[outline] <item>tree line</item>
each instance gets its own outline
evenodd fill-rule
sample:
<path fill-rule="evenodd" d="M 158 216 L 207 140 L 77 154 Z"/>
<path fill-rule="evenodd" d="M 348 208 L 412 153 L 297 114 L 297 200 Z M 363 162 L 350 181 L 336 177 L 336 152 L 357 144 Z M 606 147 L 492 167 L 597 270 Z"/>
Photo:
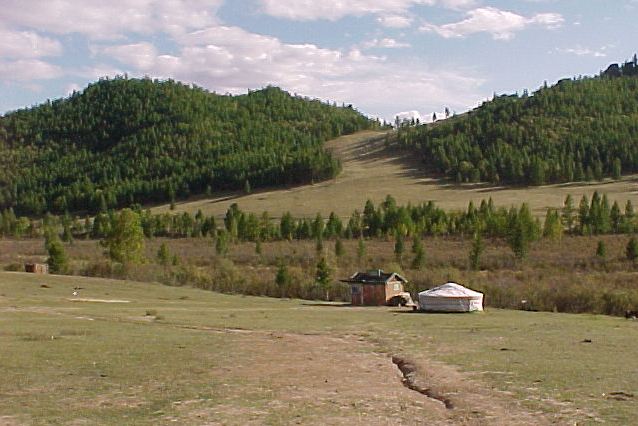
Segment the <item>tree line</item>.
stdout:
<path fill-rule="evenodd" d="M 36 107 L 15 111 L 0 118 L 0 209 L 13 208 L 18 214 L 41 215 L 45 213 L 84 212 L 93 213 L 135 204 L 169 202 L 195 194 L 207 194 L 217 191 L 303 183 L 331 178 L 340 171 L 340 163 L 324 149 L 323 142 L 334 137 L 379 125 L 352 108 L 289 95 L 276 87 L 270 87 L 239 96 L 219 95 L 177 82 L 118 77 L 102 79 L 65 99 L 50 101 Z"/>
<path fill-rule="evenodd" d="M 368 199 L 362 211 L 356 210 L 345 220 L 334 213 L 325 218 L 319 213 L 313 218 L 296 218 L 288 211 L 275 220 L 265 211 L 261 215 L 242 211 L 237 204 L 231 204 L 222 221 L 198 211 L 194 216 L 187 212 L 155 214 L 140 208 L 129 210 L 139 224 L 140 234 L 147 238 L 161 237 L 176 238 L 215 238 L 218 252 L 224 253 L 230 243 L 241 241 L 262 242 L 280 240 L 316 240 L 319 245 L 324 240 L 379 238 L 397 238 L 435 236 L 461 236 L 499 238 L 508 242 L 518 257 L 525 256 L 530 243 L 542 237 L 558 239 L 565 233 L 576 235 L 632 234 L 638 230 L 638 221 L 630 200 L 622 206 L 615 201 L 610 203 L 607 196 L 595 192 L 590 200 L 584 194 L 577 205 L 570 194 L 566 198 L 563 207 L 559 209 L 549 208 L 543 221 L 533 215 L 528 205 L 524 203 L 519 207 L 496 207 L 491 199 L 481 201 L 477 207 L 472 201 L 464 211 L 445 211 L 430 201 L 419 204 L 398 205 L 390 194 L 377 206 Z M 39 237 L 52 229 L 66 242 L 79 238 L 104 239 L 117 227 L 120 214 L 112 210 L 99 213 L 93 218 L 81 217 L 45 215 L 43 219 L 31 219 L 16 216 L 12 209 L 5 209 L 0 215 L 0 237 Z"/>

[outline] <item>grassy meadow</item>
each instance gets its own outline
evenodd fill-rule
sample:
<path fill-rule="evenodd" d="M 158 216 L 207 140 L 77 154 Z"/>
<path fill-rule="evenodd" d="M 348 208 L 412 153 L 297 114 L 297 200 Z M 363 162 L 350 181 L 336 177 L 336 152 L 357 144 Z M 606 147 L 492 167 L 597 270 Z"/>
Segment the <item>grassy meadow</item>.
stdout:
<path fill-rule="evenodd" d="M 37 276 L 18 273 L 0 273 L 0 345 L 3 349 L 0 365 L 0 421 L 6 424 L 166 424 L 170 423 L 271 424 L 293 423 L 332 424 L 348 422 L 358 424 L 415 423 L 427 418 L 434 424 L 458 423 L 563 424 L 608 422 L 628 425 L 638 413 L 635 401 L 638 379 L 638 323 L 615 317 L 528 312 L 489 309 L 483 314 L 454 315 L 417 314 L 394 308 L 358 308 L 296 300 L 224 295 L 200 290 L 134 282 L 59 276 Z M 393 354 L 410 358 L 418 367 L 418 374 L 434 391 L 451 399 L 455 409 L 447 410 L 437 401 L 402 387 L 400 376 L 389 359 Z M 81 286 L 77 298 L 70 293 Z"/>
<path fill-rule="evenodd" d="M 595 191 L 607 194 L 611 203 L 617 201 L 622 207 L 627 200 L 638 206 L 637 176 L 629 175 L 617 181 L 610 180 L 550 185 L 535 187 L 504 187 L 481 184 L 454 184 L 445 179 L 433 177 L 431 173 L 424 172 L 422 166 L 413 153 L 396 149 L 393 143 L 386 145 L 386 133 L 377 131 L 364 131 L 329 141 L 327 145 L 342 162 L 343 170 L 335 179 L 310 185 L 281 189 L 263 190 L 252 193 L 232 192 L 176 203 L 173 212 L 188 212 L 194 215 L 199 209 L 206 215 L 214 215 L 219 218 L 223 217 L 231 204 L 237 203 L 242 210 L 256 213 L 267 212 L 276 219 L 288 210 L 296 217 L 314 217 L 318 211 L 326 218 L 332 211 L 343 218 L 348 217 L 357 208 L 360 212 L 369 198 L 377 205 L 390 193 L 396 200 L 398 205 L 417 204 L 431 200 L 444 210 L 465 210 L 471 200 L 478 206 L 481 200 L 492 198 L 496 206 L 520 205 L 523 201 L 528 203 L 536 216 L 544 216 L 548 207 L 561 208 L 567 195 L 571 195 L 577 203 L 584 194 L 590 199 Z M 152 208 L 153 213 L 170 212 L 170 205 L 165 205 Z"/>
<path fill-rule="evenodd" d="M 71 274 L 88 276 L 158 282 L 173 286 L 192 286 L 214 291 L 262 296 L 320 299 L 326 297 L 317 287 L 314 279 L 318 260 L 323 256 L 328 260 L 333 284 L 329 290 L 332 301 L 349 301 L 348 288 L 337 281 L 348 277 L 358 270 L 379 269 L 402 272 L 410 281 L 407 289 L 414 294 L 452 280 L 487 293 L 486 303 L 491 307 L 521 309 L 521 300 L 527 300 L 528 309 L 574 313 L 596 313 L 622 316 L 626 310 L 635 310 L 638 306 L 638 263 L 626 259 L 625 249 L 630 236 L 622 235 L 590 236 L 566 236 L 556 241 L 546 238 L 532 244 L 530 252 L 524 260 L 518 260 L 506 243 L 499 239 L 485 239 L 485 248 L 480 257 L 480 270 L 470 270 L 469 255 L 472 244 L 471 238 L 453 237 L 424 238 L 425 263 L 420 269 L 413 269 L 411 241 L 406 241 L 403 255 L 398 259 L 394 252 L 395 240 L 375 239 L 365 241 L 364 254 L 360 257 L 358 241 L 342 240 L 344 253 L 338 257 L 335 253 L 335 241 L 325 240 L 319 253 L 313 241 L 278 241 L 261 243 L 261 253 L 257 253 L 255 242 L 230 244 L 228 255 L 216 254 L 215 241 L 209 238 L 153 239 L 146 241 L 145 264 L 123 269 L 105 259 L 102 248 L 95 240 L 76 240 L 71 244 L 64 244 L 71 263 Z M 21 271 L 25 262 L 44 262 L 47 256 L 42 239 L 0 240 L 0 267 Z M 286 266 L 292 282 L 284 288 L 278 287 L 275 278 L 280 263 Z M 166 245 L 169 255 L 176 264 L 160 265 L 157 254 L 162 243 Z M 605 257 L 596 256 L 597 245 L 602 241 L 607 249 Z"/>

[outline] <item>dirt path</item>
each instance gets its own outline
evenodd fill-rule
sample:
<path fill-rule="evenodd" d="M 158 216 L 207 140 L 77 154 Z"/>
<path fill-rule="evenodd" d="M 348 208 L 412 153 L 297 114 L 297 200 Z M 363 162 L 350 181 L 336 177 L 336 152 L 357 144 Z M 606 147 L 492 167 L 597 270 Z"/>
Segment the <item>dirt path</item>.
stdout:
<path fill-rule="evenodd" d="M 332 211 L 343 217 L 347 217 L 356 209 L 362 210 L 368 198 L 378 204 L 390 193 L 401 204 L 425 202 L 431 200 L 446 209 L 465 209 L 471 200 L 478 204 L 482 200 L 491 197 L 498 206 L 518 205 L 523 200 L 529 203 L 537 215 L 544 215 L 547 207 L 562 207 L 565 197 L 570 193 L 577 203 L 584 193 L 590 198 L 594 191 L 608 194 L 611 203 L 616 200 L 623 205 L 628 200 L 638 204 L 637 176 L 628 176 L 618 182 L 604 182 L 552 185 L 540 187 L 522 188 L 495 187 L 481 184 L 454 185 L 445 180 L 435 179 L 424 173 L 420 159 L 412 153 L 385 146 L 385 132 L 364 131 L 338 138 L 327 143 L 326 147 L 342 160 L 343 171 L 337 178 L 329 181 L 287 189 L 267 190 L 246 195 L 242 193 L 232 193 L 214 198 L 178 203 L 175 212 L 187 211 L 194 213 L 201 209 L 205 213 L 222 217 L 232 203 L 238 203 L 242 209 L 259 213 L 266 211 L 274 218 L 279 218 L 283 212 L 290 211 L 295 216 L 313 217 L 319 211 L 325 217 Z M 169 205 L 153 208 L 156 213 L 169 212 Z"/>
<path fill-rule="evenodd" d="M 240 334 L 246 341 L 246 351 L 219 372 L 220 378 L 226 382 L 229 397 L 245 395 L 248 387 L 269 401 L 251 407 L 228 404 L 211 407 L 198 406 L 196 401 L 183 405 L 179 417 L 169 419 L 188 422 L 198 419 L 216 419 L 222 424 L 262 424 L 266 418 L 278 423 L 321 424 L 364 424 L 368 425 L 413 424 L 446 425 L 450 424 L 541 425 L 551 423 L 542 413 L 533 413 L 525 409 L 510 396 L 494 391 L 447 366 L 424 359 L 414 362 L 412 380 L 419 386 L 430 391 L 428 396 L 405 385 L 405 378 L 390 355 L 376 352 L 374 346 L 361 337 L 353 336 L 341 337 L 241 330 L 202 330 Z"/>

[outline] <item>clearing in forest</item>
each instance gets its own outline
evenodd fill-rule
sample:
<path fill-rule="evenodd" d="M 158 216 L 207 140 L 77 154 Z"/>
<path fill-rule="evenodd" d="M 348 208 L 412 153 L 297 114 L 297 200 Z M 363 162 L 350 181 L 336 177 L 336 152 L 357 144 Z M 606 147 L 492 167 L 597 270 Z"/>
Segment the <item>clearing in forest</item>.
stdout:
<path fill-rule="evenodd" d="M 612 181 L 548 185 L 539 187 L 499 187 L 483 184 L 455 184 L 446 179 L 436 178 L 425 172 L 419 159 L 411 153 L 386 144 L 386 133 L 377 131 L 363 131 L 355 134 L 338 138 L 328 142 L 326 147 L 342 160 L 343 169 L 340 175 L 335 179 L 310 185 L 288 188 L 257 191 L 251 194 L 229 193 L 209 199 L 200 199 L 177 203 L 174 211 L 196 213 L 200 208 L 204 214 L 222 217 L 232 203 L 237 203 L 243 211 L 260 213 L 264 211 L 276 218 L 288 210 L 296 217 L 313 217 L 318 211 L 326 218 L 332 210 L 341 217 L 347 217 L 356 209 L 363 210 L 366 200 L 370 199 L 378 205 L 389 193 L 397 200 L 398 204 L 419 203 L 431 200 L 446 210 L 465 209 L 471 200 L 478 205 L 480 201 L 491 197 L 497 206 L 508 206 L 528 202 L 536 215 L 544 215 L 548 207 L 561 207 L 567 194 L 571 194 L 576 206 L 584 193 L 590 200 L 594 191 L 607 194 L 611 202 L 617 200 L 622 208 L 627 200 L 631 200 L 635 206 L 638 202 L 638 175 L 626 176 L 621 181 Z M 154 213 L 169 211 L 169 205 L 153 208 Z"/>

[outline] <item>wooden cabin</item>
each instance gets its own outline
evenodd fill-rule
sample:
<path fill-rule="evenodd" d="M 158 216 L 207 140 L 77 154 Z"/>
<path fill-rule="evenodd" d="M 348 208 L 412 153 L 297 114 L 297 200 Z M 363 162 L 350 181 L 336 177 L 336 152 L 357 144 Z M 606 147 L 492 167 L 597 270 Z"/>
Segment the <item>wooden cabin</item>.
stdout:
<path fill-rule="evenodd" d="M 405 296 L 404 286 L 408 281 L 403 277 L 397 273 L 386 273 L 380 269 L 366 272 L 357 272 L 349 278 L 341 281 L 350 284 L 351 288 L 351 302 L 353 306 L 380 306 L 390 304 L 398 296 Z"/>
<path fill-rule="evenodd" d="M 42 274 L 48 274 L 49 270 L 48 264 L 32 263 L 28 263 L 26 264 L 25 265 L 25 272 L 29 273 Z"/>

